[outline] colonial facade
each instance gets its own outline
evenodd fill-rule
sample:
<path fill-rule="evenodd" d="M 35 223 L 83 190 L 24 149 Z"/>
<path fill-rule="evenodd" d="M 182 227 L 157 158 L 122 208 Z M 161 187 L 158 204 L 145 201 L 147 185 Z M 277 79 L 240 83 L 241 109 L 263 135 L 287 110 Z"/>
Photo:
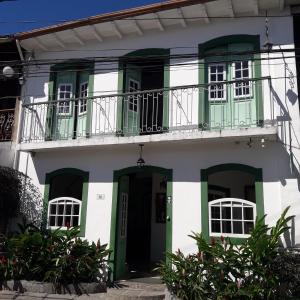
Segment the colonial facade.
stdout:
<path fill-rule="evenodd" d="M 47 213 L 46 222 L 49 228 L 80 226 L 80 235 L 88 239 L 108 244 L 113 251 L 114 275 L 118 279 L 128 272 L 148 272 L 159 261 L 165 259 L 165 252 L 180 249 L 186 253 L 196 250 L 193 242 L 188 236 L 192 231 L 201 232 L 207 237 L 230 236 L 237 244 L 249 235 L 256 218 L 267 214 L 266 223 L 273 224 L 285 207 L 292 206 L 289 213 L 295 215 L 289 236 L 285 236 L 283 242 L 288 246 L 297 246 L 300 242 L 300 193 L 299 189 L 300 125 L 292 15 L 289 5 L 300 3 L 273 0 L 239 1 L 179 0 L 123 11 L 17 34 L 16 38 L 31 56 L 25 63 L 24 74 L 26 81 L 22 90 L 22 111 L 18 158 L 18 169 L 32 178 L 44 196 L 44 208 Z"/>

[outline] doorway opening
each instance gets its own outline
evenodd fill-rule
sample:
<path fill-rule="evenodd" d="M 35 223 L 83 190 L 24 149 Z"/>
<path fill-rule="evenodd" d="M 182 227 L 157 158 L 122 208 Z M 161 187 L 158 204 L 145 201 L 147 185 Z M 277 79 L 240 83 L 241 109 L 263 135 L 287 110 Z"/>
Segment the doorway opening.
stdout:
<path fill-rule="evenodd" d="M 123 92 L 128 93 L 134 93 L 139 92 L 138 94 L 126 96 L 124 97 L 123 110 L 123 130 L 124 134 L 138 134 L 142 135 L 160 133 L 163 131 L 164 91 L 161 90 L 164 88 L 164 67 L 165 63 L 163 59 L 156 58 L 133 60 L 124 64 L 125 75 L 124 80 L 124 88 Z"/>
<path fill-rule="evenodd" d="M 171 206 L 167 204 L 167 196 L 170 192 L 168 185 L 169 178 L 164 174 L 148 170 L 147 172 L 139 171 L 126 174 L 119 177 L 118 182 L 117 227 L 116 225 L 114 278 L 128 278 L 151 277 L 156 274 L 152 271 L 160 261 L 164 261 L 170 239 L 167 234 L 170 230 L 170 224 Z"/>

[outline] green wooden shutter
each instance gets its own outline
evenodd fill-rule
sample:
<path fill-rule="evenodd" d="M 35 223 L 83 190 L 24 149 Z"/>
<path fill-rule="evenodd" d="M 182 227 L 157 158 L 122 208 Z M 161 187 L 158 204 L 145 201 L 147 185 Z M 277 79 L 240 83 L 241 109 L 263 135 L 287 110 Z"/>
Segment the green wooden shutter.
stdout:
<path fill-rule="evenodd" d="M 261 83 L 260 81 L 249 81 L 250 90 L 249 88 L 249 94 L 244 96 L 236 96 L 235 90 L 239 86 L 243 85 L 243 83 L 232 84 L 228 90 L 230 94 L 230 98 L 232 109 L 232 128 L 249 127 L 256 126 L 257 122 L 256 95 L 256 91 Z M 251 53 L 255 47 L 250 43 L 235 43 L 228 45 L 229 52 L 238 52 L 236 53 L 247 52 L 244 54 L 232 55 L 231 58 L 232 63 L 229 67 L 229 80 L 236 80 L 234 72 L 234 62 L 245 61 L 249 61 L 250 73 L 251 78 L 256 78 L 255 69 L 253 63 L 253 56 Z M 246 82 L 244 86 L 249 85 Z"/>
<path fill-rule="evenodd" d="M 57 103 L 56 108 L 55 115 L 54 134 L 54 138 L 60 140 L 73 138 L 75 133 L 74 130 L 75 110 L 75 106 L 73 100 L 68 100 L 69 108 L 68 112 L 61 112 L 60 107 L 62 104 Z M 60 98 L 59 91 L 61 85 L 72 85 L 72 98 L 74 99 L 76 96 L 76 71 L 62 71 L 57 73 L 56 84 L 56 88 L 57 100 Z"/>
<path fill-rule="evenodd" d="M 123 114 L 123 133 L 126 135 L 136 135 L 140 133 L 140 114 L 141 98 L 138 94 L 134 96 L 128 96 L 124 97 Z M 137 86 L 136 90 L 141 90 L 141 70 L 138 66 L 130 64 L 126 64 L 126 73 L 125 88 L 126 88 L 125 92 L 127 93 L 131 91 L 130 88 L 132 84 Z"/>

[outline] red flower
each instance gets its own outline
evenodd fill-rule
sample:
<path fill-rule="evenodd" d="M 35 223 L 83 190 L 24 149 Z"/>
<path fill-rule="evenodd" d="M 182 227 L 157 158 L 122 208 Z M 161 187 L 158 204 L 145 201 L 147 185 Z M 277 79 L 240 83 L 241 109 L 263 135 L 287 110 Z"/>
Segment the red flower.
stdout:
<path fill-rule="evenodd" d="M 223 235 L 222 234 L 220 238 L 222 243 L 223 244 L 225 239 Z"/>
<path fill-rule="evenodd" d="M 71 226 L 70 227 L 70 222 L 66 222 L 66 226 L 68 230 Z"/>

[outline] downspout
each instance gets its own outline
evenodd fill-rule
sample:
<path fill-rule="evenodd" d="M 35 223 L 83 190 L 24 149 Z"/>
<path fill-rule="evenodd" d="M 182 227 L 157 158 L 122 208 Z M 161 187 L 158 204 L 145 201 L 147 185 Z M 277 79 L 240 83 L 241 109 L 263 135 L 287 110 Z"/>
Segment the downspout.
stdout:
<path fill-rule="evenodd" d="M 20 96 L 18 100 L 19 111 L 18 116 L 18 125 L 16 138 L 15 155 L 14 161 L 13 164 L 13 168 L 17 170 L 19 166 L 20 154 L 20 150 L 17 149 L 18 146 L 20 142 L 20 138 L 21 134 L 23 120 L 21 119 L 23 118 L 22 99 L 23 87 L 21 87 Z M 20 58 L 21 62 L 24 63 L 25 61 L 23 53 L 21 48 L 20 43 L 18 39 L 16 39 L 16 45 Z"/>

